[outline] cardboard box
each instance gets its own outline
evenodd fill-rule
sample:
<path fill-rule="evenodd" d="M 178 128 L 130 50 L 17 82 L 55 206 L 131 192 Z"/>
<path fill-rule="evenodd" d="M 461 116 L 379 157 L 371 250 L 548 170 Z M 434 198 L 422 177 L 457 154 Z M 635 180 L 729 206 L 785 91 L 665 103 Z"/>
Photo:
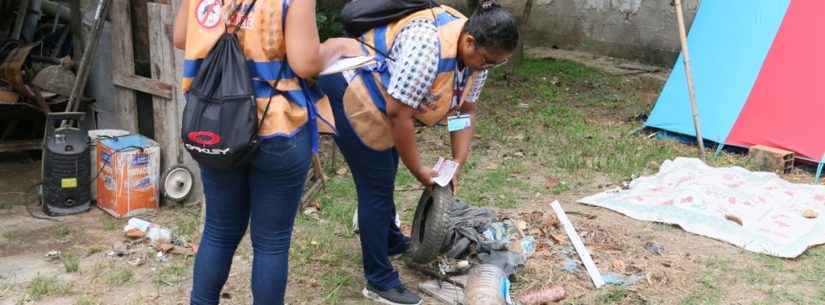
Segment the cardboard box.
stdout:
<path fill-rule="evenodd" d="M 159 208 L 160 151 L 158 144 L 152 140 L 140 135 L 130 135 L 122 137 L 102 140 L 97 146 L 97 168 L 101 169 L 96 180 L 98 190 L 97 203 L 99 207 L 117 218 L 128 217 L 156 212 Z"/>

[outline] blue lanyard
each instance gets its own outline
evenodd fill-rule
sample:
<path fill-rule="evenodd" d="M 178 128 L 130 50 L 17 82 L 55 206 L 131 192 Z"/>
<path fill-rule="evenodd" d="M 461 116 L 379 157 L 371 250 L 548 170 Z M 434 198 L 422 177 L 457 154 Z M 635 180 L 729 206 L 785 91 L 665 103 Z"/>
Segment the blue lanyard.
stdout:
<path fill-rule="evenodd" d="M 467 81 L 469 77 L 469 68 L 465 68 L 460 70 L 456 65 L 456 69 L 454 73 L 454 78 L 453 95 L 451 104 L 451 108 L 456 108 L 459 104 L 460 100 L 463 96 L 464 90 L 466 86 Z"/>

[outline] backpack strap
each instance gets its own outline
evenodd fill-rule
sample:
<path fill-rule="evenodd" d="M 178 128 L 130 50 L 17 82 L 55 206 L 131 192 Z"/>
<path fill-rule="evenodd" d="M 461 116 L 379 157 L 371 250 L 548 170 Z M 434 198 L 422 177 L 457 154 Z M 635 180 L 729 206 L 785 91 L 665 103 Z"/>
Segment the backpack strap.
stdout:
<path fill-rule="evenodd" d="M 389 60 L 394 62 L 396 60 L 389 55 L 392 46 L 388 46 L 388 49 L 385 51 L 380 50 L 374 46 L 369 43 L 365 42 L 361 37 L 355 37 L 355 39 L 363 45 L 373 50 L 378 54 L 385 58 L 389 59 Z M 433 16 L 433 21 L 435 25 L 437 18 L 434 9 L 438 6 L 435 0 L 429 0 L 428 3 L 430 7 L 429 9 Z"/>

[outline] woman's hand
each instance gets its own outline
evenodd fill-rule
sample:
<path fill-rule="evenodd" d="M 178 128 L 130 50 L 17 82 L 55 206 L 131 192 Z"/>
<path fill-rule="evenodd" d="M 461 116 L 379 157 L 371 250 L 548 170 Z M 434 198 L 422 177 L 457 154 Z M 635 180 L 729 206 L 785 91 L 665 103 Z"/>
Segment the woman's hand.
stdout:
<path fill-rule="evenodd" d="M 420 166 L 413 174 L 418 180 L 421 183 L 425 186 L 430 186 L 434 185 L 433 179 L 439 175 L 434 169 L 424 166 Z"/>

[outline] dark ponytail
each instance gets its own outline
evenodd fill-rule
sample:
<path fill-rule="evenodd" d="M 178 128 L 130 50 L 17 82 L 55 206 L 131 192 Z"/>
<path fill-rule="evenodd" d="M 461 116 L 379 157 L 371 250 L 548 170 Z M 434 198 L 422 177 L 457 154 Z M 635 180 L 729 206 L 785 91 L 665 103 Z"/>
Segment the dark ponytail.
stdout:
<path fill-rule="evenodd" d="M 519 39 L 518 25 L 514 17 L 493 0 L 481 0 L 478 8 L 475 13 L 471 16 L 465 25 L 463 31 L 472 35 L 480 47 L 493 50 L 510 52 L 516 49 Z"/>

